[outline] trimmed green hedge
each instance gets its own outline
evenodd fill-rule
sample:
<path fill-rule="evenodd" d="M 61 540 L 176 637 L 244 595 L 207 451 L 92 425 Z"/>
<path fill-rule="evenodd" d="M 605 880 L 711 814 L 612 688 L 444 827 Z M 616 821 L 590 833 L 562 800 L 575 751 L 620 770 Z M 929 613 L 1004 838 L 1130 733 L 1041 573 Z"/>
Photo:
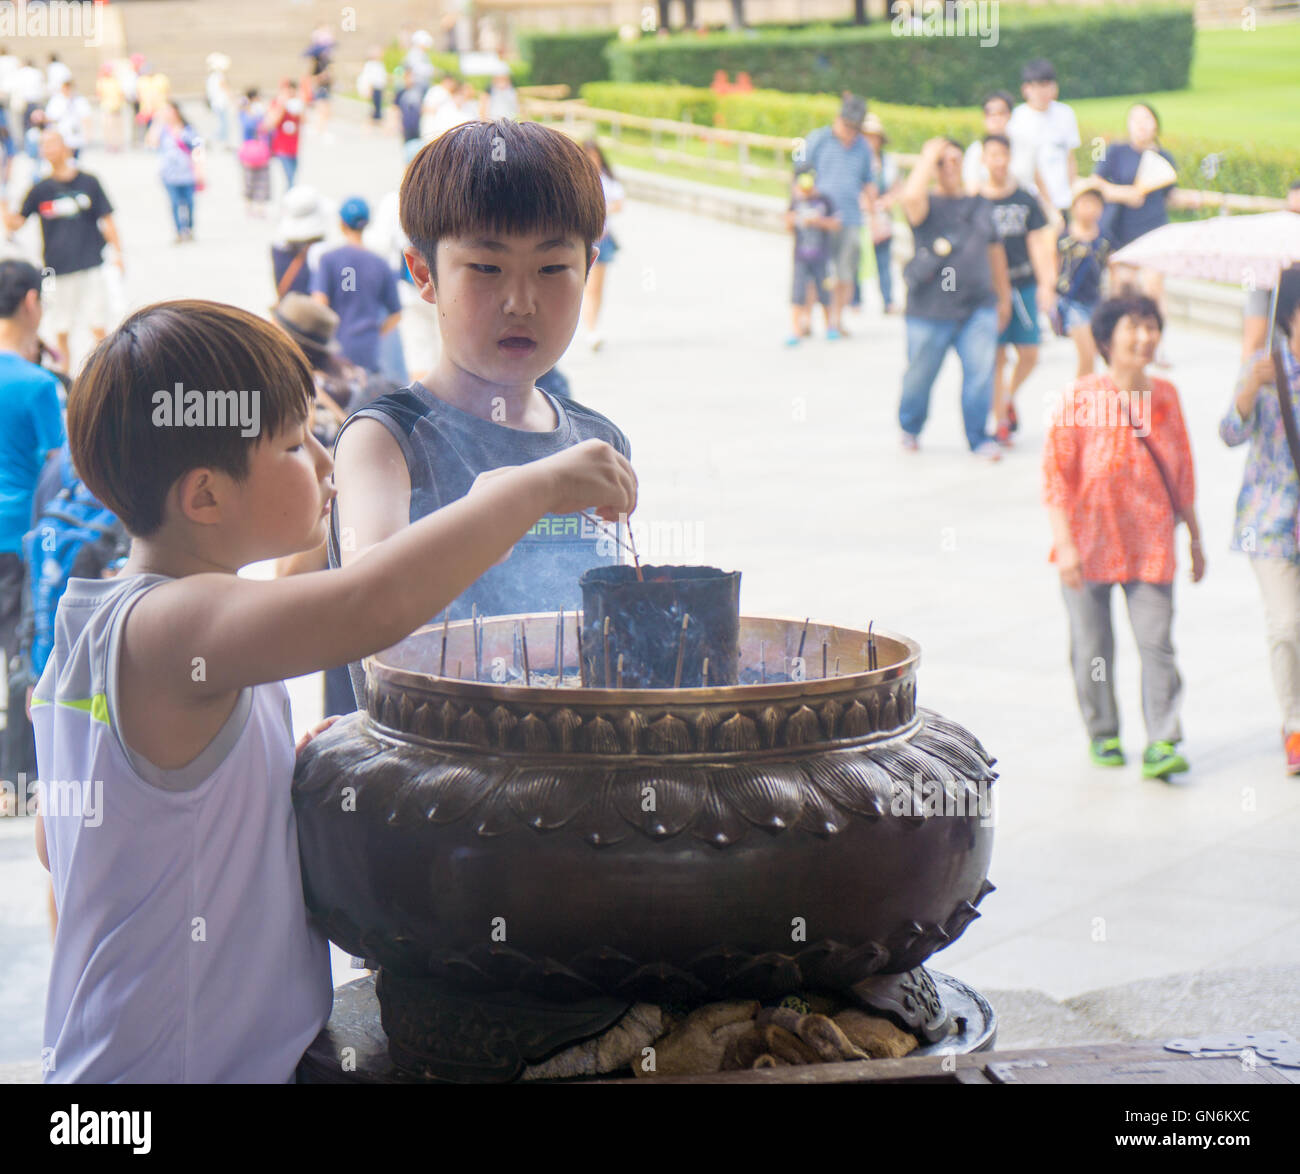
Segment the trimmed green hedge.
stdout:
<path fill-rule="evenodd" d="M 618 30 L 613 27 L 552 32 L 537 30 L 522 30 L 516 35 L 520 54 L 531 68 L 532 84 L 541 85 L 568 84 L 575 93 L 586 82 L 607 79 L 609 67 L 603 50 L 617 40 Z"/>
<path fill-rule="evenodd" d="M 1189 81 L 1195 29 L 1192 8 L 1160 6 L 1098 8 L 992 8 L 999 16 L 995 43 L 984 44 L 979 36 L 904 35 L 887 20 L 865 27 L 833 28 L 821 26 L 795 31 L 753 29 L 735 33 L 641 38 L 634 42 L 613 41 L 605 47 L 610 79 L 622 82 L 669 82 L 691 86 L 708 86 L 717 70 L 748 73 L 756 85 L 781 91 L 864 92 L 879 100 L 917 105 L 960 106 L 977 104 L 989 90 L 1002 87 L 1018 93 L 1020 69 L 1026 60 L 1045 56 L 1054 62 L 1064 100 L 1185 88 Z"/>
<path fill-rule="evenodd" d="M 794 138 L 807 134 L 812 129 L 829 123 L 839 108 L 839 100 L 832 96 L 757 90 L 747 94 L 718 95 L 706 88 L 605 82 L 594 82 L 581 87 L 581 97 L 590 107 L 710 125 L 718 124 L 729 129 Z M 983 121 L 979 111 L 886 105 L 872 101 L 869 108 L 884 120 L 890 135 L 889 149 L 905 152 L 917 151 L 926 139 L 945 133 L 966 141 L 982 133 Z"/>
<path fill-rule="evenodd" d="M 459 80 L 465 80 L 460 71 L 459 55 L 455 53 L 432 52 L 427 55 L 436 72 L 434 81 L 447 73 Z M 532 84 L 530 67 L 527 62 L 518 59 L 507 61 L 514 86 L 523 86 Z M 394 71 L 403 63 L 404 53 L 397 44 L 392 43 L 384 51 L 384 64 L 390 75 L 388 85 L 391 90 Z M 488 87 L 491 82 L 490 78 L 477 75 L 470 80 L 482 89 Z"/>
<path fill-rule="evenodd" d="M 717 95 L 707 88 L 597 82 L 582 86 L 582 99 L 592 107 L 797 139 L 832 120 L 840 104 L 835 96 L 758 90 L 748 94 Z M 1175 158 L 1181 187 L 1282 198 L 1293 179 L 1300 178 L 1300 149 L 1260 148 L 1230 145 L 1190 136 L 1167 136 L 1161 141 Z M 903 153 L 917 153 L 927 138 L 947 134 L 966 144 L 983 134 L 983 119 L 979 110 L 893 105 L 872 100 L 868 108 L 882 119 L 889 136 L 888 149 Z M 1080 127 L 1083 145 L 1076 153 L 1080 175 L 1094 170 L 1094 152 L 1117 128 L 1085 125 Z"/>

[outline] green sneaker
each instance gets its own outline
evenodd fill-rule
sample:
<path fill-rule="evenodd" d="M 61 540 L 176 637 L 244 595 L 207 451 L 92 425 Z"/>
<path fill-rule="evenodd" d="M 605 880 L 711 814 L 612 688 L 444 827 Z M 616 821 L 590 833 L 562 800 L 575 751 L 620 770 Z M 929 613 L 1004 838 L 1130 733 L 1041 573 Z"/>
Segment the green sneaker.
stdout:
<path fill-rule="evenodd" d="M 1142 772 L 1144 778 L 1153 779 L 1164 779 L 1171 774 L 1189 771 L 1188 762 L 1177 752 L 1174 744 L 1166 741 L 1151 743 L 1144 752 Z"/>
<path fill-rule="evenodd" d="M 1117 767 L 1125 765 L 1126 760 L 1118 737 L 1091 739 L 1089 750 L 1092 763 L 1099 766 Z"/>

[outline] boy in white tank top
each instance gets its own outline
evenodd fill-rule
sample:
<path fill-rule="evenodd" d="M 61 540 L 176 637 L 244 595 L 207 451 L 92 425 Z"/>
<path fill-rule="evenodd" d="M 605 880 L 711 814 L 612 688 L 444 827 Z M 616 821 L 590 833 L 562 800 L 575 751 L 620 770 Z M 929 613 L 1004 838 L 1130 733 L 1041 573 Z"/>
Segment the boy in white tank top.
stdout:
<path fill-rule="evenodd" d="M 275 326 L 230 305 L 191 300 L 160 303 L 136 312 L 94 352 L 68 397 L 68 437 L 77 472 L 134 536 L 130 559 L 116 580 L 72 580 L 56 615 L 56 645 L 32 701 L 42 788 L 37 851 L 51 872 L 59 916 L 45 1017 L 44 1079 L 54 1082 L 286 1082 L 330 1013 L 332 995 L 327 944 L 305 910 L 290 789 L 295 756 L 284 678 L 353 661 L 390 646 L 428 620 L 496 562 L 546 513 L 592 508 L 609 522 L 635 507 L 636 479 L 628 461 L 597 439 L 534 462 L 482 475 L 466 496 L 375 546 L 349 567 L 266 582 L 237 577 L 240 566 L 313 548 L 323 540 L 333 496 L 332 461 L 309 430 L 313 377 L 301 353 Z"/>

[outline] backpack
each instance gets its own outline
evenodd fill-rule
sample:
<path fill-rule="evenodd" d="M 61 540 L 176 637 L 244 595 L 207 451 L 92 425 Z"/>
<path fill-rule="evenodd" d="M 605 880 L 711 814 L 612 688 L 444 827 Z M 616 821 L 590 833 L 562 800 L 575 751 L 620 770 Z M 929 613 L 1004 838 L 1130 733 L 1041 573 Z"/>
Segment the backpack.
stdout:
<path fill-rule="evenodd" d="M 271 155 L 269 141 L 259 134 L 245 140 L 241 145 L 238 152 L 238 160 L 243 166 L 252 170 L 258 170 L 269 165 Z"/>
<path fill-rule="evenodd" d="M 34 680 L 39 678 L 53 648 L 57 605 L 71 577 L 96 578 L 127 549 L 130 541 L 119 519 L 96 499 L 76 475 L 66 446 L 59 455 L 61 489 L 38 514 L 34 527 L 23 538 L 23 550 L 27 573 L 32 625 L 30 657 Z"/>

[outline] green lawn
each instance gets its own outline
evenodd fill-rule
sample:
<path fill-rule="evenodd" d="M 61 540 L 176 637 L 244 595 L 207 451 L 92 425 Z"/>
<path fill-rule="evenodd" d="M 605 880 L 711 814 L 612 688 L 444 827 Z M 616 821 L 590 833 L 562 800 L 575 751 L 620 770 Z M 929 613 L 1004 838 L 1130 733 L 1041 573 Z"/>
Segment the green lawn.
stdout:
<path fill-rule="evenodd" d="M 1126 109 L 1140 97 L 1150 101 L 1160 116 L 1163 131 L 1170 134 L 1294 148 L 1300 145 L 1300 23 L 1261 26 L 1251 33 L 1235 29 L 1206 29 L 1197 32 L 1191 86 L 1186 90 L 1074 101 L 1065 93 L 1061 97 L 1075 108 L 1080 123 L 1123 136 Z"/>

